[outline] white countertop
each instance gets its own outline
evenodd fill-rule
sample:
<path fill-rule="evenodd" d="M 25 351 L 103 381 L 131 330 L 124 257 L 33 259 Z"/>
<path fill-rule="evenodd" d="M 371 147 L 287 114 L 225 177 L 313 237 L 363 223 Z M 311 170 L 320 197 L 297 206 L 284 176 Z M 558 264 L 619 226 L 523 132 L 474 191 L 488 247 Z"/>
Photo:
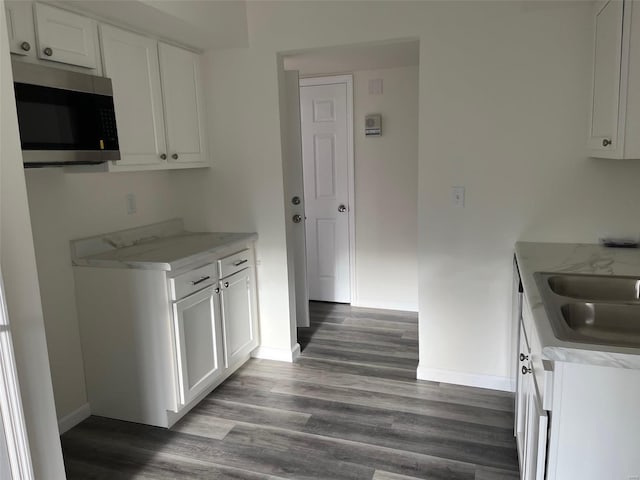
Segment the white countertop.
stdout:
<path fill-rule="evenodd" d="M 241 246 L 258 238 L 257 233 L 203 232 L 189 232 L 184 230 L 180 218 L 165 222 L 71 241 L 73 266 L 82 266 L 116 268 L 129 268 L 163 270 L 175 270 L 187 265 L 199 262 L 214 253 L 231 248 L 235 245 Z"/>
<path fill-rule="evenodd" d="M 593 244 L 540 243 L 528 242 L 517 242 L 515 250 L 523 286 L 534 320 L 542 349 L 543 356 L 550 360 L 582 363 L 623 368 L 640 369 L 640 349 L 559 341 L 554 335 L 533 275 L 536 272 L 587 273 L 602 275 L 640 275 L 640 249 L 608 248 Z"/>

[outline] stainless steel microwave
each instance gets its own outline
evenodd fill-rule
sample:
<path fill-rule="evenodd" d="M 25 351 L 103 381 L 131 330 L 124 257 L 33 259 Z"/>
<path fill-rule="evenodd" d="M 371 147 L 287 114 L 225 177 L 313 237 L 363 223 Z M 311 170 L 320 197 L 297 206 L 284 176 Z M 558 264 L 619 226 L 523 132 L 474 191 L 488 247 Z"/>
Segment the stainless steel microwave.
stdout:
<path fill-rule="evenodd" d="M 64 70 L 35 64 L 12 61 L 17 111 L 24 165 L 26 167 L 37 167 L 82 164 L 98 164 L 110 160 L 120 160 L 120 155 L 111 81 L 107 78 Z"/>

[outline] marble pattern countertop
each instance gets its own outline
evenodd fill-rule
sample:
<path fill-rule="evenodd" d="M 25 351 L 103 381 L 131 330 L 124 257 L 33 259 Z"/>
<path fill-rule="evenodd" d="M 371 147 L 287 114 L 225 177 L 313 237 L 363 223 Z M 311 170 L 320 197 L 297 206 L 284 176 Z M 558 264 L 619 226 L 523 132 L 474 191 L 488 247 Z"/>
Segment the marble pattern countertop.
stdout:
<path fill-rule="evenodd" d="M 542 355 L 552 361 L 566 361 L 612 367 L 640 369 L 640 349 L 559 341 L 554 335 L 533 275 L 536 272 L 582 273 L 604 275 L 640 275 L 640 249 L 607 248 L 594 244 L 578 244 L 517 242 L 515 251 L 524 291 L 531 310 L 542 348 Z"/>
<path fill-rule="evenodd" d="M 163 270 L 175 270 L 190 264 L 196 263 L 221 250 L 230 248 L 236 245 L 240 246 L 257 239 L 257 233 L 241 233 L 191 232 L 185 231 L 181 219 L 174 219 L 169 221 L 71 241 L 72 260 L 73 266 L 80 266 L 114 268 L 129 268 Z"/>

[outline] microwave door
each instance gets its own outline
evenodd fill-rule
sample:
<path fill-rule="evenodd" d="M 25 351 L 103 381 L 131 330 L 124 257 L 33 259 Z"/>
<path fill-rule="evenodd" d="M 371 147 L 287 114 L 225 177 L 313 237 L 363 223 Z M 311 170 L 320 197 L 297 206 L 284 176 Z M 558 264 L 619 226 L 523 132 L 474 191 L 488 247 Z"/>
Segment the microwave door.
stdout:
<path fill-rule="evenodd" d="M 113 100 L 100 95 L 36 85 L 15 83 L 19 127 L 24 160 L 26 164 L 95 163 L 105 162 L 105 150 L 118 150 L 117 139 L 115 132 L 115 118 L 107 105 Z M 105 139 L 105 125 L 110 126 L 109 135 Z"/>

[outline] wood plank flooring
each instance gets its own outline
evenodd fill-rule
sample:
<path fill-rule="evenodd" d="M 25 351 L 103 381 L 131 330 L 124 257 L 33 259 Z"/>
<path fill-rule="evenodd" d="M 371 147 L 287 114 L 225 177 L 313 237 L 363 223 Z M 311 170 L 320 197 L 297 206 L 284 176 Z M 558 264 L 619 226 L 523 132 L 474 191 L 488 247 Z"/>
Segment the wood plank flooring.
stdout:
<path fill-rule="evenodd" d="M 61 437 L 68 479 L 238 479 L 417 480 L 514 480 L 519 478 L 513 433 L 513 396 L 507 393 L 414 380 L 417 363 L 417 314 L 353 308 L 346 305 L 311 302 L 311 327 L 298 331 L 302 354 L 295 364 L 252 359 L 170 430 L 97 417 L 88 419 Z"/>

